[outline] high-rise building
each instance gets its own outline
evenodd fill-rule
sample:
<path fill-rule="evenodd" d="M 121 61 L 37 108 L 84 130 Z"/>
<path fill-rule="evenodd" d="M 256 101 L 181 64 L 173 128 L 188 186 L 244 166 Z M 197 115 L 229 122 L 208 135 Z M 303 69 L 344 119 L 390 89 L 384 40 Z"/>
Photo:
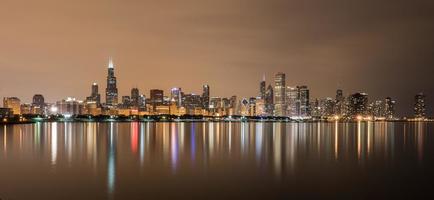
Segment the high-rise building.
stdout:
<path fill-rule="evenodd" d="M 299 104 L 297 104 L 298 116 L 301 117 L 308 117 L 310 114 L 309 110 L 310 108 L 310 103 L 309 90 L 307 86 L 297 86 L 298 97 L 297 98 L 299 102 Z"/>
<path fill-rule="evenodd" d="M 345 99 L 343 94 L 343 90 L 339 89 L 336 92 L 335 105 L 334 110 L 334 114 L 340 116 L 343 114 L 344 99 Z"/>
<path fill-rule="evenodd" d="M 32 113 L 37 114 L 44 114 L 45 112 L 46 105 L 45 102 L 43 95 L 39 94 L 35 94 L 33 97 L 32 104 Z"/>
<path fill-rule="evenodd" d="M 170 102 L 174 104 L 178 107 L 181 107 L 182 105 L 182 89 L 177 87 L 175 87 L 171 89 L 171 91 Z"/>
<path fill-rule="evenodd" d="M 286 114 L 291 117 L 299 116 L 298 115 L 298 109 L 300 103 L 298 97 L 298 89 L 295 87 L 289 87 L 289 85 L 286 89 L 286 96 L 287 112 Z"/>
<path fill-rule="evenodd" d="M 365 115 L 367 114 L 368 106 L 368 94 L 364 93 L 357 93 L 350 95 L 348 98 L 348 113 L 349 117 L 355 117 L 359 115 Z"/>
<path fill-rule="evenodd" d="M 33 98 L 32 102 L 33 106 L 38 106 L 42 108 L 43 107 L 45 107 L 45 101 L 43 95 L 39 94 L 35 94 L 33 97 Z"/>
<path fill-rule="evenodd" d="M 261 98 L 261 99 L 265 99 L 266 93 L 266 86 L 265 75 L 260 83 L 259 87 L 260 91 L 260 94 L 259 94 Z"/>
<path fill-rule="evenodd" d="M 240 112 L 239 110 L 240 115 L 244 116 L 248 116 L 250 111 L 250 106 L 249 102 L 246 98 L 242 98 L 244 99 L 240 100 Z"/>
<path fill-rule="evenodd" d="M 21 113 L 21 102 L 19 98 L 15 97 L 4 97 L 3 100 L 3 107 L 5 108 L 9 108 L 11 109 L 13 114 L 16 115 L 22 114 Z"/>
<path fill-rule="evenodd" d="M 209 85 L 203 85 L 202 102 L 202 107 L 207 110 L 209 109 L 210 99 L 210 90 Z"/>
<path fill-rule="evenodd" d="M 272 116 L 274 112 L 274 96 L 273 87 L 270 85 L 269 84 L 266 90 L 265 97 L 265 111 L 267 114 Z"/>
<path fill-rule="evenodd" d="M 142 94 L 139 96 L 139 110 L 142 111 L 146 110 L 146 96 Z"/>
<path fill-rule="evenodd" d="M 384 105 L 382 101 L 381 100 L 377 100 L 369 104 L 368 109 L 370 115 L 376 118 L 380 118 L 384 117 Z"/>
<path fill-rule="evenodd" d="M 258 116 L 267 116 L 266 110 L 265 107 L 265 100 L 261 98 L 257 98 L 259 99 L 256 99 L 255 111 L 256 111 L 255 115 Z"/>
<path fill-rule="evenodd" d="M 101 98 L 99 92 L 99 87 L 97 83 L 93 83 L 91 89 L 91 95 L 88 97 L 86 99 L 87 102 L 95 102 L 98 107 L 101 103 L 101 99 L 100 101 Z"/>
<path fill-rule="evenodd" d="M 255 116 L 256 114 L 256 100 L 258 100 L 254 97 L 250 97 L 252 98 L 249 98 L 249 116 Z"/>
<path fill-rule="evenodd" d="M 185 94 L 184 103 L 184 105 L 186 108 L 192 110 L 190 109 L 202 108 L 203 104 L 203 102 L 201 100 L 201 96 L 196 94 Z"/>
<path fill-rule="evenodd" d="M 425 98 L 425 95 L 422 93 L 416 94 L 415 97 L 414 114 L 415 118 L 425 118 L 426 116 Z"/>
<path fill-rule="evenodd" d="M 286 85 L 285 81 L 286 77 L 284 73 L 280 72 L 275 75 L 274 100 L 274 110 L 275 116 L 285 116 L 286 105 L 285 102 L 285 93 Z"/>
<path fill-rule="evenodd" d="M 320 105 L 322 109 L 322 111 L 321 115 L 324 116 L 329 117 L 333 115 L 334 114 L 334 110 L 335 104 L 336 103 L 333 99 L 333 98 L 328 97 L 326 98 L 321 100 L 321 104 Z"/>
<path fill-rule="evenodd" d="M 151 91 L 150 89 L 150 102 L 153 107 L 154 110 L 156 107 L 157 106 L 163 105 L 164 99 L 164 94 L 163 90 L 156 89 L 152 89 Z"/>
<path fill-rule="evenodd" d="M 108 70 L 107 82 L 106 93 L 106 104 L 110 106 L 114 106 L 118 104 L 118 94 L 117 83 L 116 78 L 114 72 L 114 64 L 112 59 L 111 58 L 109 59 Z"/>
<path fill-rule="evenodd" d="M 121 101 L 122 99 L 122 102 L 120 106 L 122 108 L 127 109 L 125 108 L 130 108 L 132 105 L 132 101 L 130 96 L 122 96 Z"/>
<path fill-rule="evenodd" d="M 396 101 L 391 99 L 391 97 L 387 97 L 385 100 L 384 109 L 385 118 L 388 119 L 393 119 L 395 116 L 395 107 Z"/>
<path fill-rule="evenodd" d="M 45 113 L 46 103 L 45 105 L 45 100 L 43 96 L 44 95 L 39 94 L 35 94 L 33 97 L 32 102 L 32 113 L 37 114 L 43 114 Z"/>
<path fill-rule="evenodd" d="M 136 109 L 138 109 L 140 105 L 140 96 L 139 89 L 137 88 L 132 88 L 131 91 L 131 106 L 135 108 Z"/>

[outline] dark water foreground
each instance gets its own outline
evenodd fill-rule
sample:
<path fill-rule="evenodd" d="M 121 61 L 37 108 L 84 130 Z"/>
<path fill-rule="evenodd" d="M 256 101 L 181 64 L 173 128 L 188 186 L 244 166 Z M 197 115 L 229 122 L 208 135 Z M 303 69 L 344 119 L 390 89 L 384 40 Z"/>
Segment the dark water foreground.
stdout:
<path fill-rule="evenodd" d="M 434 123 L 420 122 L 407 123 L 393 122 L 321 123 L 143 123 L 43 123 L 0 126 L 0 200 L 15 199 L 291 199 L 334 198 L 357 199 L 384 199 L 388 198 L 427 199 L 434 198 Z"/>

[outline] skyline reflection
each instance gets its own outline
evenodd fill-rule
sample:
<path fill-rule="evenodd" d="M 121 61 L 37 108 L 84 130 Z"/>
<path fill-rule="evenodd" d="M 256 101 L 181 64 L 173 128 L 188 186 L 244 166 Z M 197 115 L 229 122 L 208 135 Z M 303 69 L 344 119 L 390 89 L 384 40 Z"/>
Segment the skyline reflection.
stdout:
<path fill-rule="evenodd" d="M 362 167 L 374 162 L 390 162 L 404 155 L 413 155 L 420 162 L 424 162 L 426 151 L 428 123 L 419 122 L 411 123 L 373 122 L 343 123 L 262 123 L 247 122 L 207 123 L 112 123 L 40 123 L 0 127 L 0 161 L 4 162 L 19 158 L 40 158 L 41 165 L 48 164 L 54 169 L 51 173 L 60 173 L 75 167 L 85 170 L 89 169 L 89 173 L 105 182 L 108 197 L 113 199 L 125 186 L 122 182 L 139 178 L 144 178 L 152 172 L 164 173 L 168 177 L 191 173 L 206 174 L 213 170 L 228 169 L 238 166 L 242 168 L 247 166 L 257 174 L 272 174 L 276 182 L 285 181 L 285 177 L 292 176 L 313 162 L 320 162 L 326 167 L 346 161 Z M 125 178 L 120 175 L 131 174 Z"/>

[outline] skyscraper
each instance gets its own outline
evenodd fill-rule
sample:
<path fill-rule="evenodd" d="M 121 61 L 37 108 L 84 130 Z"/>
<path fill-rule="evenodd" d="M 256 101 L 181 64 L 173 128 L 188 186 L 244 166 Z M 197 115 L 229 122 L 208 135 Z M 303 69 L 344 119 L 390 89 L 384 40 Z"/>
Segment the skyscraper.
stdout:
<path fill-rule="evenodd" d="M 418 93 L 420 94 L 415 95 L 415 101 L 414 110 L 414 114 L 415 118 L 425 118 L 426 116 L 425 98 L 425 95 L 422 93 Z"/>
<path fill-rule="evenodd" d="M 172 87 L 171 92 L 170 100 L 173 104 L 174 103 L 178 106 L 176 107 L 181 107 L 182 105 L 182 89 L 177 87 L 173 88 Z"/>
<path fill-rule="evenodd" d="M 260 86 L 259 90 L 260 88 L 260 94 L 259 94 L 261 98 L 261 99 L 265 99 L 266 91 L 266 86 L 265 75 L 260 83 L 259 87 Z"/>
<path fill-rule="evenodd" d="M 88 97 L 87 97 L 86 101 L 92 101 L 96 103 L 98 107 L 101 103 L 99 91 L 99 88 L 97 83 L 93 83 L 91 89 L 91 95 Z"/>
<path fill-rule="evenodd" d="M 298 98 L 299 103 L 297 108 L 298 112 L 298 116 L 302 117 L 306 117 L 310 115 L 309 109 L 310 107 L 310 103 L 309 90 L 307 86 L 297 86 Z"/>
<path fill-rule="evenodd" d="M 286 114 L 291 117 L 292 117 L 298 116 L 298 111 L 297 109 L 300 102 L 299 103 L 298 94 L 298 89 L 294 87 L 289 87 L 289 85 L 286 89 L 286 96 L 287 112 Z"/>
<path fill-rule="evenodd" d="M 164 94 L 163 90 L 156 89 L 152 89 L 151 91 L 150 89 L 150 101 L 152 102 L 150 102 L 153 107 L 154 110 L 157 107 L 155 106 L 163 105 L 164 98 Z"/>
<path fill-rule="evenodd" d="M 335 101 L 334 114 L 340 116 L 344 113 L 342 113 L 343 111 L 344 101 L 343 90 L 339 89 L 336 92 L 336 97 Z"/>
<path fill-rule="evenodd" d="M 109 59 L 108 68 L 107 84 L 106 91 L 106 104 L 112 106 L 113 106 L 117 105 L 118 101 L 118 94 L 117 83 L 116 78 L 114 72 L 114 64 L 112 58 Z"/>
<path fill-rule="evenodd" d="M 43 96 L 44 95 L 39 94 L 35 94 L 33 97 L 32 105 L 33 113 L 38 114 L 44 114 L 45 106 L 46 108 L 45 100 Z"/>
<path fill-rule="evenodd" d="M 270 85 L 268 85 L 265 95 L 265 111 L 267 114 L 268 115 L 273 115 L 274 111 L 274 96 L 273 87 Z"/>
<path fill-rule="evenodd" d="M 210 90 L 209 85 L 203 85 L 203 89 L 202 100 L 203 108 L 207 110 L 209 109 L 210 97 Z"/>
<path fill-rule="evenodd" d="M 368 103 L 368 94 L 364 93 L 355 93 L 348 97 L 349 98 L 348 103 L 348 115 L 351 117 L 355 117 L 358 115 L 364 115 L 367 113 Z"/>
<path fill-rule="evenodd" d="M 385 105 L 383 106 L 385 106 L 384 110 L 385 118 L 388 119 L 393 119 L 395 114 L 395 108 L 394 108 L 396 103 L 397 102 L 393 100 L 389 97 L 388 96 L 385 100 Z"/>
<path fill-rule="evenodd" d="M 137 109 L 139 106 L 140 102 L 140 98 L 139 89 L 137 88 L 132 88 L 131 91 L 131 106 Z"/>
<path fill-rule="evenodd" d="M 32 102 L 33 106 L 37 106 L 41 108 L 44 108 L 45 106 L 45 101 L 43 95 L 39 94 L 35 94 L 33 97 L 33 101 Z"/>
<path fill-rule="evenodd" d="M 275 75 L 275 79 L 274 98 L 274 108 L 275 116 L 285 116 L 286 105 L 285 102 L 285 89 L 286 85 L 285 81 L 286 77 L 284 73 L 280 72 Z"/>

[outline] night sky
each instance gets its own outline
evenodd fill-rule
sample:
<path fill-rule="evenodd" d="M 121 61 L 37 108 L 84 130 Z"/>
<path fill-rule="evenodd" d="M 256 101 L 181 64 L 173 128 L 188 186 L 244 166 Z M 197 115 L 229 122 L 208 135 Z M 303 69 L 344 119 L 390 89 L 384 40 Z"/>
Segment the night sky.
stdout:
<path fill-rule="evenodd" d="M 202 84 L 210 84 L 212 96 L 228 96 L 249 97 L 258 95 L 259 82 L 265 73 L 267 81 L 272 81 L 273 75 L 281 70 L 287 74 L 287 85 L 308 85 L 311 89 L 311 98 L 333 96 L 337 88 L 343 88 L 345 95 L 360 91 L 368 93 L 371 99 L 390 96 L 398 101 L 397 110 L 400 115 L 412 113 L 414 95 L 419 92 L 426 92 L 430 116 L 434 103 L 434 86 L 432 78 L 434 70 L 434 0 L 315 0 L 166 0 L 151 1 L 143 0 L 109 0 L 39 1 L 0 0 L 0 97 L 17 96 L 28 103 L 34 93 L 42 93 L 50 103 L 71 95 L 82 99 L 90 94 L 90 87 L 93 82 L 100 83 L 100 92 L 104 94 L 107 62 L 110 55 L 114 59 L 120 95 L 129 94 L 131 87 L 137 87 L 149 97 L 149 89 L 160 88 L 165 90 L 177 86 L 188 92 L 200 93 Z"/>

